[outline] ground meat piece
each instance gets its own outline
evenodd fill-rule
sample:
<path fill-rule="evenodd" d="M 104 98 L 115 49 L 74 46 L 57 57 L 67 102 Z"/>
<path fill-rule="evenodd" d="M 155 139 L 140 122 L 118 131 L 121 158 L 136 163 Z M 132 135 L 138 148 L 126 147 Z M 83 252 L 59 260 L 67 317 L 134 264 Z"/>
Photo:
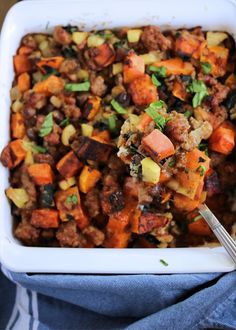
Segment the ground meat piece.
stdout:
<path fill-rule="evenodd" d="M 53 33 L 53 37 L 56 42 L 63 45 L 69 45 L 72 41 L 71 35 L 64 29 L 60 26 L 56 26 Z"/>
<path fill-rule="evenodd" d="M 68 74 L 75 73 L 78 69 L 79 68 L 79 64 L 76 59 L 65 59 L 62 63 L 59 69 L 60 74 L 61 73 Z"/>
<path fill-rule="evenodd" d="M 54 237 L 54 230 L 52 229 L 43 229 L 41 232 L 41 238 L 46 241 L 52 240 Z"/>
<path fill-rule="evenodd" d="M 108 215 L 114 212 L 115 212 L 119 211 L 123 209 L 125 205 L 124 196 L 122 191 L 118 183 L 117 177 L 112 172 L 104 177 L 103 183 L 103 187 L 102 191 L 101 196 L 100 196 L 103 213 Z"/>
<path fill-rule="evenodd" d="M 67 222 L 65 222 L 60 224 L 58 231 L 57 229 L 56 237 L 61 247 L 83 247 L 85 246 L 87 242 L 84 236 L 79 232 L 75 221 L 71 220 Z"/>
<path fill-rule="evenodd" d="M 154 26 L 148 26 L 146 27 L 145 27 L 141 36 L 141 40 L 146 48 L 150 51 L 153 50 L 163 50 L 163 51 L 167 50 L 171 48 L 171 41 L 163 35 L 158 27 Z"/>
<path fill-rule="evenodd" d="M 61 140 L 61 138 L 60 140 L 62 130 L 58 125 L 54 124 L 53 126 L 53 130 L 52 133 L 51 133 L 44 137 L 44 140 L 47 144 L 52 145 L 56 145 L 60 144 Z"/>
<path fill-rule="evenodd" d="M 207 193 L 207 196 L 211 197 L 212 196 L 215 194 L 221 193 L 220 192 L 220 184 L 219 179 L 217 174 L 218 173 L 214 171 L 209 177 L 208 175 L 205 181 L 205 185 Z"/>
<path fill-rule="evenodd" d="M 190 127 L 189 123 L 186 117 L 182 114 L 181 114 L 174 111 L 172 113 L 171 120 L 169 120 L 166 124 L 165 129 L 165 133 L 171 140 L 171 141 L 175 143 L 176 142 L 182 143 L 183 142 L 187 139 L 188 135 L 188 130 L 189 132 Z"/>
<path fill-rule="evenodd" d="M 47 163 L 52 166 L 55 164 L 55 160 L 54 159 L 50 154 L 45 154 L 37 153 L 35 154 L 34 155 L 34 161 L 37 163 Z"/>
<path fill-rule="evenodd" d="M 28 210 L 23 210 L 21 213 L 22 220 L 21 221 L 18 225 L 15 230 L 15 236 L 25 244 L 25 245 L 29 245 L 34 246 L 39 244 L 40 233 L 40 229 L 36 228 L 35 227 L 31 225 L 30 220 L 31 216 L 31 212 L 27 211 Z"/>
<path fill-rule="evenodd" d="M 208 139 L 212 133 L 213 129 L 211 124 L 206 121 L 202 123 L 200 127 L 196 129 L 191 131 L 188 135 L 187 138 L 181 145 L 183 149 L 188 150 L 188 151 L 193 149 L 199 145 L 202 139 L 203 140 Z"/>
<path fill-rule="evenodd" d="M 146 204 L 150 204 L 152 202 L 153 198 L 150 193 L 149 185 L 144 182 L 140 182 L 138 186 L 138 203 L 141 205 Z"/>
<path fill-rule="evenodd" d="M 218 83 L 214 86 L 213 86 L 209 94 L 212 96 L 211 102 L 211 106 L 213 107 L 217 107 L 227 96 L 230 90 L 228 86 L 223 85 L 219 83 Z"/>
<path fill-rule="evenodd" d="M 90 78 L 91 90 L 94 95 L 99 96 L 103 96 L 105 93 L 107 89 L 107 87 L 104 82 L 104 78 L 101 76 L 95 76 L 97 77 L 91 76 Z"/>
<path fill-rule="evenodd" d="M 47 101 L 47 97 L 43 94 L 37 93 L 32 93 L 32 91 L 30 91 L 25 93 L 24 92 L 24 97 L 25 105 L 26 109 L 27 107 L 29 108 L 38 109 L 38 110 L 42 108 L 46 105 Z"/>
<path fill-rule="evenodd" d="M 116 175 L 118 176 L 124 173 L 125 169 L 125 164 L 116 156 L 118 155 L 112 154 L 108 161 L 108 166 L 111 170 L 116 171 Z"/>
<path fill-rule="evenodd" d="M 89 226 L 83 230 L 83 234 L 96 246 L 101 246 L 104 241 L 105 237 L 104 233 L 100 230 L 93 226 Z"/>
<path fill-rule="evenodd" d="M 37 48 L 37 44 L 33 36 L 31 35 L 25 35 L 27 36 L 23 37 L 22 42 L 23 45 L 27 47 L 32 48 L 33 50 Z"/>
<path fill-rule="evenodd" d="M 84 203 L 86 207 L 90 217 L 93 218 L 99 215 L 100 213 L 100 206 L 99 191 L 96 189 L 92 189 L 87 193 L 85 197 L 85 201 Z"/>
<path fill-rule="evenodd" d="M 212 112 L 214 115 L 214 128 L 218 127 L 221 124 L 228 118 L 228 114 L 226 108 L 223 106 L 215 106 L 214 108 L 213 106 Z"/>
<path fill-rule="evenodd" d="M 65 105 L 62 110 L 64 112 L 65 116 L 69 118 L 71 122 L 77 122 L 80 117 L 81 117 L 81 113 L 80 108 L 75 105 L 71 105 L 67 104 L 69 105 Z"/>
<path fill-rule="evenodd" d="M 36 123 L 35 127 L 38 132 L 39 132 L 44 121 L 45 117 L 44 115 L 39 115 L 38 114 Z"/>
<path fill-rule="evenodd" d="M 36 113 L 36 109 L 29 107 L 25 106 L 23 110 L 23 117 L 26 124 L 28 127 L 29 120 L 33 118 L 34 116 L 35 118 Z"/>

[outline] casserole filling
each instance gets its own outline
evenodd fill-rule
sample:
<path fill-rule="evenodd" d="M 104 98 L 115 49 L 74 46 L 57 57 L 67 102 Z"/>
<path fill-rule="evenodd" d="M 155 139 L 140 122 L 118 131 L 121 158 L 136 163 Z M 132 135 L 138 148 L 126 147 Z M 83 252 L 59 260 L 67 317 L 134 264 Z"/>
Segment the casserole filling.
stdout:
<path fill-rule="evenodd" d="M 5 193 L 10 201 L 15 222 L 14 234 L 24 245 L 39 246 L 124 248 L 129 247 L 141 248 L 197 246 L 216 242 L 212 232 L 198 213 L 197 208 L 200 203 L 206 203 L 230 233 L 235 220 L 236 209 L 234 188 L 236 183 L 235 144 L 236 92 L 235 59 L 235 43 L 231 35 L 224 32 L 206 32 L 199 28 L 162 31 L 156 26 L 148 26 L 140 28 L 83 32 L 74 26 L 56 26 L 52 35 L 40 34 L 29 34 L 24 37 L 14 58 L 15 77 L 11 91 L 11 114 L 10 118 L 11 140 L 1 153 L 1 163 L 10 169 L 10 186 Z"/>

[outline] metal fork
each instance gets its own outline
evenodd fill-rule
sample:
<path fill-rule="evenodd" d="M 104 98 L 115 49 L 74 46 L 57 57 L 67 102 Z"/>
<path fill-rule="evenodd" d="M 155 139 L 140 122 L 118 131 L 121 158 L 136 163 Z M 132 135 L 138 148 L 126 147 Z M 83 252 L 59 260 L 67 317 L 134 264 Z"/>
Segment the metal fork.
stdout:
<path fill-rule="evenodd" d="M 199 212 L 208 224 L 218 239 L 219 241 L 226 250 L 236 265 L 236 243 L 221 224 L 212 212 L 207 206 L 206 204 L 203 204 L 198 207 Z"/>

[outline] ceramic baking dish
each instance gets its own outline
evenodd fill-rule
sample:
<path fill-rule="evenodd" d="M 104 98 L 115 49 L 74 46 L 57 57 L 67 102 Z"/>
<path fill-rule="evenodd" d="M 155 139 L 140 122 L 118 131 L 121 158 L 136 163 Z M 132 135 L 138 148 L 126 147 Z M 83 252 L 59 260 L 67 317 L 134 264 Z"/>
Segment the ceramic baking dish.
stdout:
<path fill-rule="evenodd" d="M 226 0 L 181 0 L 177 1 L 171 0 L 147 0 L 143 1 L 135 0 L 121 0 L 117 1 L 103 0 L 84 0 L 43 1 L 24 1 L 14 6 L 7 15 L 1 34 L 0 65 L 0 104 L 1 114 L 0 129 L 1 133 L 0 150 L 4 147 L 9 138 L 9 112 L 10 102 L 9 93 L 14 75 L 12 61 L 12 57 L 15 53 L 24 34 L 31 32 L 49 32 L 53 26 L 58 24 L 65 25 L 69 24 L 77 25 L 86 30 L 110 28 L 126 26 L 139 26 L 151 24 L 159 25 L 164 29 L 172 27 L 191 27 L 199 25 L 208 30 L 221 30 L 236 35 L 236 5 L 234 1 Z M 235 266 L 222 248 L 195 248 L 149 249 L 89 249 L 24 247 L 14 238 L 12 228 L 12 221 L 9 204 L 3 191 L 8 187 L 8 170 L 0 166 L 0 200 L 1 204 L 0 211 L 0 259 L 3 265 L 11 270 L 19 272 L 84 273 L 175 273 L 208 272 L 225 272 L 233 270 Z M 164 266 L 159 259 L 163 259 L 168 262 L 168 266 Z"/>

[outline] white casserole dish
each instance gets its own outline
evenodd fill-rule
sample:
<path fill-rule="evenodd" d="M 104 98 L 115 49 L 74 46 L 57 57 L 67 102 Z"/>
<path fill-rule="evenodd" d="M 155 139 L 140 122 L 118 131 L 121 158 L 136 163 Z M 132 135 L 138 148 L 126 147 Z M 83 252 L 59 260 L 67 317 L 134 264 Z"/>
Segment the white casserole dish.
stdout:
<path fill-rule="evenodd" d="M 0 129 L 1 133 L 0 150 L 6 145 L 9 139 L 9 114 L 10 102 L 9 93 L 14 75 L 13 69 L 12 58 L 16 51 L 23 35 L 32 32 L 45 32 L 57 24 L 73 24 L 78 25 L 87 30 L 95 28 L 100 29 L 106 27 L 110 28 L 126 26 L 136 26 L 152 24 L 159 25 L 164 28 L 175 27 L 192 27 L 200 24 L 205 30 L 218 30 L 227 31 L 236 36 L 236 3 L 231 0 L 183 0 L 179 1 L 169 0 L 121 0 L 113 2 L 109 0 L 93 0 L 43 1 L 24 1 L 14 6 L 7 15 L 2 31 L 0 55 L 0 104 L 1 114 Z M 180 273 L 203 272 L 226 272 L 234 270 L 235 266 L 223 248 L 200 248 L 156 249 L 79 249 L 24 247 L 14 238 L 12 231 L 12 222 L 9 205 L 3 191 L 8 187 L 8 170 L 0 166 L 0 199 L 1 203 L 0 214 L 0 259 L 2 264 L 10 270 L 18 272 L 80 273 Z M 169 263 L 166 268 L 159 260 L 163 259 Z"/>

